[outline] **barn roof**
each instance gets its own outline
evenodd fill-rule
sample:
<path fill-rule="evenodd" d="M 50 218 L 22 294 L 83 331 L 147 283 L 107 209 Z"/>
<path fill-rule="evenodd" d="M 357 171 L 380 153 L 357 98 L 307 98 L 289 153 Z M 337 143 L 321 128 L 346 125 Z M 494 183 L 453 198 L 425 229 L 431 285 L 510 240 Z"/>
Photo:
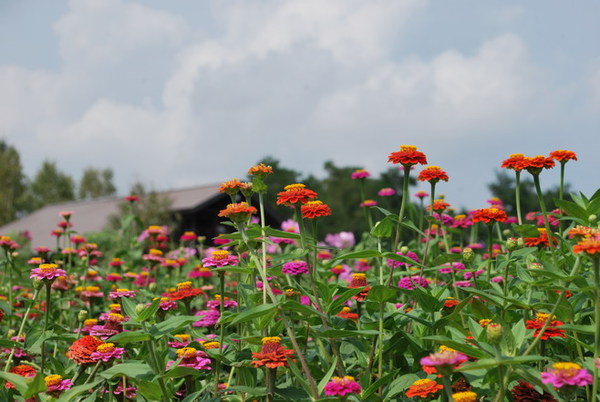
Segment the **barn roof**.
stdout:
<path fill-rule="evenodd" d="M 84 201 L 77 201 L 58 203 L 45 206 L 27 215 L 22 218 L 0 227 L 0 235 L 6 235 L 27 230 L 32 238 L 32 246 L 39 246 L 54 247 L 56 240 L 51 235 L 51 231 L 57 228 L 57 223 L 62 219 L 59 214 L 63 211 L 73 211 L 72 219 L 73 229 L 80 233 L 97 232 L 103 230 L 107 224 L 110 216 L 118 213 L 118 205 L 123 202 L 123 197 L 108 197 L 99 199 Z M 172 201 L 172 211 L 177 212 L 195 209 L 218 195 L 219 184 L 213 184 L 204 186 L 160 192 L 159 194 L 168 196 Z"/>

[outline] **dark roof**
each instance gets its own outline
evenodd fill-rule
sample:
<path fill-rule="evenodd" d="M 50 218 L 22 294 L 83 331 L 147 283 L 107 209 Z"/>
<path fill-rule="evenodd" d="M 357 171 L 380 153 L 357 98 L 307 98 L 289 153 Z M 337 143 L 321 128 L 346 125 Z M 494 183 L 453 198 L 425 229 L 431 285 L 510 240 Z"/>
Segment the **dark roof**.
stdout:
<path fill-rule="evenodd" d="M 57 228 L 57 223 L 61 220 L 60 211 L 73 211 L 71 220 L 74 229 L 79 233 L 98 232 L 104 229 L 110 216 L 118 213 L 118 205 L 123 202 L 123 197 L 108 197 L 99 199 L 86 201 L 67 202 L 48 205 L 20 219 L 0 227 L 0 235 L 6 235 L 27 230 L 32 238 L 32 246 L 39 246 L 54 247 L 56 240 L 50 234 L 52 230 Z M 183 211 L 193 209 L 219 195 L 218 191 L 219 185 L 215 184 L 184 189 L 160 192 L 160 194 L 168 196 L 172 201 L 172 211 Z"/>

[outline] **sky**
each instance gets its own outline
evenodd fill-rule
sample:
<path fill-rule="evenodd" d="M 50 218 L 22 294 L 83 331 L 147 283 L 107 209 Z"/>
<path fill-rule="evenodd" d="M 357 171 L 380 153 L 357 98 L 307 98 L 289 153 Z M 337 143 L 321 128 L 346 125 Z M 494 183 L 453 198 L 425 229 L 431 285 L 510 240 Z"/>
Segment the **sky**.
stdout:
<path fill-rule="evenodd" d="M 590 195 L 599 187 L 597 162 L 600 139 L 600 3 L 593 0 L 570 2 L 555 0 L 468 0 L 263 0 L 249 1 L 145 0 L 0 0 L 0 136 L 19 150 L 26 175 L 33 177 L 45 159 L 55 161 L 60 169 L 78 180 L 86 167 L 113 168 L 119 193 L 125 194 L 136 180 L 158 191 L 244 178 L 247 169 L 268 154 L 281 161 L 281 165 L 320 177 L 327 159 L 339 166 L 366 167 L 374 175 L 390 167 L 387 156 L 404 144 L 415 145 L 428 156 L 428 163 L 442 167 L 450 177 L 449 183 L 440 183 L 437 188 L 454 207 L 483 208 L 490 195 L 486 184 L 493 182 L 501 161 L 514 152 L 533 156 L 559 149 L 575 150 L 580 160 L 567 164 L 567 180 L 574 190 Z M 542 188 L 558 184 L 559 168 L 542 174 Z"/>

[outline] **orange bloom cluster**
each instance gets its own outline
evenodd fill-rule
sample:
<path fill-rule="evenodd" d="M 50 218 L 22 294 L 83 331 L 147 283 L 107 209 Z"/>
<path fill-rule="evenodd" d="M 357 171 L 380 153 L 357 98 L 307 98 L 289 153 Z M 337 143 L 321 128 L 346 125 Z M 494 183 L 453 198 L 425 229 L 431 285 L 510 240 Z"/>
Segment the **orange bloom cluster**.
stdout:
<path fill-rule="evenodd" d="M 97 347 L 105 342 L 94 336 L 85 336 L 74 341 L 67 351 L 67 357 L 75 361 L 75 363 L 80 365 L 87 364 L 96 363 L 96 361 L 91 358 L 91 354 L 96 351 Z"/>
<path fill-rule="evenodd" d="M 542 155 L 540 155 L 533 157 L 525 157 L 521 163 L 523 168 L 527 170 L 530 174 L 534 175 L 538 175 L 543 169 L 549 169 L 554 167 L 555 163 L 553 159 Z"/>
<path fill-rule="evenodd" d="M 287 358 L 289 358 L 293 361 L 296 361 L 290 357 L 293 356 L 294 351 L 283 347 L 280 343 L 282 338 L 276 337 L 266 337 L 262 339 L 262 347 L 260 352 L 253 352 L 252 356 L 255 360 L 250 363 L 255 367 L 265 366 L 271 368 L 284 367 L 288 365 Z"/>
<path fill-rule="evenodd" d="M 364 301 L 366 298 L 370 289 L 370 288 L 366 279 L 366 275 L 363 273 L 353 273 L 351 283 L 347 286 L 350 288 L 360 288 L 364 287 L 364 289 L 357 294 L 351 297 L 360 302 Z"/>
<path fill-rule="evenodd" d="M 552 337 L 559 337 L 566 338 L 565 331 L 556 327 L 563 326 L 563 322 L 553 319 L 553 316 L 549 325 L 541 336 L 542 341 Z M 532 336 L 537 337 L 549 316 L 549 314 L 543 313 L 538 313 L 535 319 L 526 321 L 526 329 L 537 329 Z"/>
<path fill-rule="evenodd" d="M 271 166 L 266 165 L 262 163 L 259 164 L 254 166 L 253 166 L 248 170 L 247 174 L 251 176 L 259 176 L 263 177 L 274 172 Z"/>
<path fill-rule="evenodd" d="M 350 308 L 348 307 L 343 307 L 341 311 L 337 314 L 335 315 L 337 316 L 344 319 L 351 319 L 355 321 L 358 319 L 358 314 L 356 313 L 352 313 Z"/>
<path fill-rule="evenodd" d="M 235 196 L 239 191 L 246 191 L 251 185 L 250 183 L 240 182 L 237 178 L 226 182 L 222 183 L 219 188 L 219 192 L 226 193 L 231 196 Z"/>
<path fill-rule="evenodd" d="M 177 284 L 177 289 L 175 292 L 171 292 L 169 295 L 170 300 L 174 301 L 177 300 L 183 300 L 188 299 L 194 297 L 203 293 L 201 289 L 195 288 L 192 286 L 192 282 L 187 281 Z"/>
<path fill-rule="evenodd" d="M 427 398 L 436 394 L 439 390 L 443 389 L 443 386 L 435 381 L 428 379 L 419 379 L 412 384 L 406 392 L 406 396 L 410 398 L 418 397 L 423 398 Z"/>
<path fill-rule="evenodd" d="M 220 217 L 225 217 L 236 223 L 241 223 L 247 221 L 249 217 L 257 212 L 256 208 L 248 205 L 246 202 L 236 203 L 228 204 L 226 208 L 220 211 L 218 215 Z"/>
<path fill-rule="evenodd" d="M 522 154 L 518 153 L 517 154 L 513 154 L 509 155 L 509 158 L 504 160 L 501 165 L 502 168 L 505 168 L 515 170 L 516 172 L 520 172 L 524 168 L 523 161 L 526 157 Z"/>
<path fill-rule="evenodd" d="M 561 163 L 565 163 L 569 161 L 570 160 L 577 160 L 577 156 L 574 152 L 567 150 L 557 150 L 552 152 L 551 152 L 549 156 L 553 159 L 558 161 Z"/>
<path fill-rule="evenodd" d="M 528 237 L 524 238 L 525 245 L 528 247 L 534 247 L 538 246 L 542 247 L 546 247 L 550 246 L 549 237 L 545 228 L 538 228 L 539 236 L 537 237 Z M 552 237 L 553 244 L 557 244 L 557 239 Z"/>
<path fill-rule="evenodd" d="M 446 172 L 441 169 L 440 167 L 436 166 L 428 166 L 418 174 L 417 180 L 422 181 L 426 181 L 432 183 L 436 183 L 441 180 L 447 182 L 449 178 Z"/>
<path fill-rule="evenodd" d="M 594 237 L 600 237 L 600 230 L 598 229 L 580 225 L 578 225 L 573 228 L 569 230 L 568 235 L 569 238 L 581 238 L 579 239 Z"/>
<path fill-rule="evenodd" d="M 503 222 L 507 220 L 507 216 L 506 212 L 500 209 L 496 208 L 486 208 L 480 209 L 475 211 L 472 218 L 472 222 L 483 222 L 488 223 L 499 222 Z"/>
<path fill-rule="evenodd" d="M 596 254 L 600 257 L 600 237 L 598 236 L 583 239 L 576 244 L 573 248 L 573 252 L 578 253 L 578 254 L 583 252 L 587 254 L 592 256 Z"/>
<path fill-rule="evenodd" d="M 422 152 L 418 151 L 416 146 L 408 145 L 402 145 L 399 151 L 393 152 L 389 155 L 388 162 L 391 162 L 395 164 L 401 164 L 406 167 L 409 167 L 418 164 L 423 164 L 423 165 L 427 163 L 426 155 Z"/>
<path fill-rule="evenodd" d="M 9 372 L 26 378 L 35 377 L 37 372 L 36 371 L 34 367 L 28 365 L 22 364 L 23 365 L 18 365 L 10 369 Z M 5 388 L 10 389 L 11 389 L 15 388 L 14 384 L 11 383 L 7 381 L 5 383 Z"/>
<path fill-rule="evenodd" d="M 301 206 L 302 217 L 311 219 L 317 217 L 324 216 L 328 216 L 332 214 L 331 210 L 328 205 L 320 201 L 310 201 L 305 204 Z"/>
<path fill-rule="evenodd" d="M 308 202 L 308 201 L 317 197 L 317 193 L 312 190 L 306 188 L 305 184 L 292 184 L 284 187 L 284 191 L 279 193 L 276 203 L 279 205 L 290 205 L 300 203 L 304 204 Z"/>
<path fill-rule="evenodd" d="M 433 201 L 433 210 L 437 212 L 442 212 L 449 208 L 450 204 L 445 202 L 443 199 L 438 199 Z M 431 206 L 429 204 L 426 208 L 427 211 L 430 211 Z"/>

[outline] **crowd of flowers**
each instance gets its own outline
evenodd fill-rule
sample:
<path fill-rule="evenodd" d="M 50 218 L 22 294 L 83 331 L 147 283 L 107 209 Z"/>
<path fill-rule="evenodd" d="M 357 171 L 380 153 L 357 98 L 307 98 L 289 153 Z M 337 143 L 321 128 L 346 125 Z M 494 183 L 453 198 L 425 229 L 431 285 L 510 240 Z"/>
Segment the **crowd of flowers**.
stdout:
<path fill-rule="evenodd" d="M 319 236 L 318 220 L 336 212 L 302 183 L 291 183 L 282 189 L 269 189 L 266 182 L 273 169 L 260 163 L 248 170 L 249 183 L 234 179 L 223 183 L 219 190 L 232 200 L 218 215 L 234 230 L 211 240 L 189 231 L 174 239 L 167 226 L 137 227 L 135 195 L 126 198 L 131 209 L 116 240 L 100 245 L 87 240 L 71 223 L 72 212 L 62 212 L 55 231 L 56 247 L 23 247 L 9 236 L 1 236 L 0 343 L 2 358 L 0 400 L 51 401 L 97 400 L 188 401 L 320 400 L 389 401 L 595 401 L 599 397 L 600 337 L 600 192 L 590 196 L 563 193 L 566 164 L 578 159 L 572 151 L 558 150 L 544 156 L 511 155 L 498 164 L 516 174 L 516 216 L 509 216 L 500 200 L 492 199 L 482 208 L 460 213 L 442 196 L 436 197 L 437 186 L 451 179 L 440 166 L 425 166 L 415 178 L 430 184 L 430 191 L 410 195 L 408 184 L 415 168 L 428 163 L 426 154 L 407 144 L 389 155 L 388 162 L 397 165 L 403 174 L 402 192 L 386 187 L 374 194 L 364 194 L 364 183 L 371 176 L 364 168 L 353 172 L 370 230 L 359 237 L 349 231 Z M 276 190 L 278 206 L 294 211 L 294 218 L 275 228 L 265 225 L 264 194 Z M 519 180 L 526 173 L 532 176 L 539 199 L 539 211 L 521 217 Z M 551 209 L 543 202 L 541 182 L 544 170 L 560 165 L 560 194 Z M 376 197 L 401 197 L 400 211 L 389 211 L 377 205 Z"/>

